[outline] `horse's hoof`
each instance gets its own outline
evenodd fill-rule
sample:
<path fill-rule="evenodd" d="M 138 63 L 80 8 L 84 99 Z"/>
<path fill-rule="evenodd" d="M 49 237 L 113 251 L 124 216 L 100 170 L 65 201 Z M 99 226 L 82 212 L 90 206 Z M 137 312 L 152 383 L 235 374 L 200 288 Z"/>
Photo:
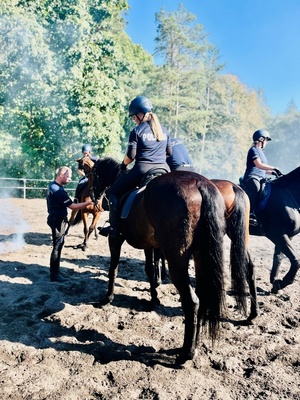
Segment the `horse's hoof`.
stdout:
<path fill-rule="evenodd" d="M 280 280 L 276 280 L 273 282 L 273 286 L 271 290 L 271 293 L 275 294 L 279 294 L 277 293 L 282 289 L 281 285 L 282 281 Z"/>
<path fill-rule="evenodd" d="M 99 304 L 101 304 L 103 306 L 110 304 L 111 304 L 114 298 L 114 295 L 110 296 L 108 296 L 108 295 L 103 298 L 104 299 L 99 300 Z"/>
<path fill-rule="evenodd" d="M 179 354 L 176 359 L 175 364 L 175 365 L 180 366 L 184 365 L 187 361 L 192 360 L 196 357 L 198 352 L 197 350 L 193 351 L 185 352 L 181 349 Z"/>

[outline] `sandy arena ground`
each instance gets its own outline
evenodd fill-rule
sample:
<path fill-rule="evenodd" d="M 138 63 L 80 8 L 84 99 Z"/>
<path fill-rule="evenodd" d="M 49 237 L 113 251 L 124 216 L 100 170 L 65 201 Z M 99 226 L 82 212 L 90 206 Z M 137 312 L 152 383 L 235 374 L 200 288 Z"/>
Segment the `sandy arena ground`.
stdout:
<path fill-rule="evenodd" d="M 108 280 L 109 252 L 106 238 L 90 239 L 86 252 L 73 248 L 83 240 L 83 224 L 70 229 L 62 255 L 61 270 L 70 278 L 67 283 L 49 283 L 49 258 L 51 250 L 50 230 L 46 223 L 46 200 L 0 199 L 1 228 L 0 235 L 0 373 L 1 399 L 56 400 L 112 399 L 117 400 L 146 399 L 160 400 L 253 399 L 300 399 L 300 322 L 299 273 L 295 282 L 277 295 L 270 294 L 269 276 L 274 246 L 267 238 L 250 237 L 250 251 L 256 267 L 260 315 L 253 326 L 241 326 L 234 323 L 242 317 L 236 310 L 234 300 L 227 294 L 228 320 L 222 323 L 221 338 L 213 348 L 208 338 L 201 340 L 198 357 L 180 368 L 174 368 L 177 347 L 181 347 L 183 338 L 183 317 L 178 294 L 169 279 L 158 288 L 161 305 L 154 311 L 148 311 L 149 287 L 145 273 L 143 251 L 123 245 L 114 303 L 103 308 L 96 308 L 92 305 L 105 295 Z M 300 254 L 300 235 L 293 240 Z M 285 261 L 281 274 L 287 270 L 289 264 Z M 100 223 L 108 218 L 104 212 Z"/>

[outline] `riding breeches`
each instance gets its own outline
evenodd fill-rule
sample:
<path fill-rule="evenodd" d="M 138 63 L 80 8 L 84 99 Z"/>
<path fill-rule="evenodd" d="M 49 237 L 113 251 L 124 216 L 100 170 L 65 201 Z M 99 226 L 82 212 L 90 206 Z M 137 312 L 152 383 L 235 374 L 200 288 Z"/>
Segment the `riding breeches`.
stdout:
<path fill-rule="evenodd" d="M 257 201 L 257 196 L 261 186 L 260 179 L 257 177 L 251 177 L 251 176 L 242 182 L 244 183 L 244 184 L 246 188 L 246 191 L 250 201 L 250 212 L 253 212 L 255 209 Z"/>

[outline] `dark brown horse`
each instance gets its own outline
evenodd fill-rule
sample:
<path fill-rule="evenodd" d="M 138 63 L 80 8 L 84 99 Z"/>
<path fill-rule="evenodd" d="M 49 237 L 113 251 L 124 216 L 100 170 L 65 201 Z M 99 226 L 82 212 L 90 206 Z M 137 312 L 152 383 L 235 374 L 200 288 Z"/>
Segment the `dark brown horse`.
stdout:
<path fill-rule="evenodd" d="M 82 244 L 76 246 L 76 248 L 81 248 L 84 252 L 88 246 L 88 240 L 92 232 L 94 231 L 97 238 L 97 233 L 96 226 L 101 214 L 101 212 L 104 210 L 99 203 L 87 206 L 85 208 L 78 210 L 73 210 L 69 222 L 70 226 L 73 226 L 77 224 L 81 221 L 83 221 L 84 227 L 83 231 L 84 233 L 84 239 Z M 76 160 L 83 169 L 88 180 L 87 184 L 84 189 L 79 200 L 81 202 L 85 202 L 91 200 L 90 194 L 92 183 L 92 169 L 95 163 L 88 157 L 83 157 L 80 159 Z M 88 225 L 88 218 L 89 214 L 92 214 L 92 221 L 89 227 Z"/>
<path fill-rule="evenodd" d="M 225 202 L 226 212 L 225 216 L 226 220 L 226 233 L 231 241 L 230 254 L 231 285 L 233 294 L 241 290 L 240 285 L 244 283 L 243 276 L 246 275 L 250 294 L 250 314 L 247 320 L 249 323 L 258 316 L 258 306 L 254 266 L 248 249 L 249 237 L 249 217 L 250 205 L 248 197 L 241 187 L 228 180 L 212 179 L 211 181 L 217 186 Z M 157 269 L 161 269 L 159 276 L 165 276 L 164 258 L 160 255 L 162 266 L 158 264 L 158 256 L 153 255 L 153 261 Z M 245 297 L 241 306 L 246 313 Z M 241 276 L 241 265 L 245 266 Z M 239 297 L 235 300 L 240 301 Z M 246 286 L 242 290 L 246 290 Z M 238 288 L 236 289 L 237 284 Z"/>
<path fill-rule="evenodd" d="M 225 207 L 223 199 L 215 185 L 203 176 L 192 172 L 177 171 L 162 175 L 154 179 L 141 191 L 137 195 L 127 217 L 121 220 L 121 231 L 122 235 L 118 238 L 109 237 L 109 245 L 111 254 L 108 291 L 102 304 L 110 303 L 114 297 L 114 287 L 117 274 L 122 243 L 126 240 L 133 247 L 143 249 L 159 248 L 163 253 L 168 263 L 170 277 L 180 295 L 185 321 L 185 329 L 183 346 L 177 360 L 180 364 L 195 357 L 200 329 L 208 324 L 208 331 L 212 340 L 218 336 L 219 328 L 219 322 L 225 306 L 223 273 L 224 268 L 223 249 L 223 239 L 225 231 Z M 120 172 L 121 165 L 111 158 L 104 158 L 96 162 L 93 171 L 93 191 L 95 197 L 99 197 L 113 183 Z M 247 277 L 244 271 L 244 266 L 241 266 L 240 281 L 236 285 L 236 296 L 239 300 L 238 307 L 244 304 L 245 293 L 244 288 Z M 192 287 L 188 271 L 189 261 L 193 255 L 196 275 L 195 291 Z"/>

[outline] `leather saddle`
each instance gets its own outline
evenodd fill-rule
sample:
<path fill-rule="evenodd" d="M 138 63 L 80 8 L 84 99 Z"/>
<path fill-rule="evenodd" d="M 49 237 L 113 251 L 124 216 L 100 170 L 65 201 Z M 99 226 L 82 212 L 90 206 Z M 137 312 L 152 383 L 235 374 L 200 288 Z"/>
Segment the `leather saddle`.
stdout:
<path fill-rule="evenodd" d="M 121 204 L 121 213 L 120 217 L 123 219 L 127 218 L 128 216 L 137 194 L 145 190 L 147 184 L 153 179 L 161 175 L 169 172 L 167 169 L 154 167 L 147 171 L 147 172 L 143 177 L 139 186 L 135 189 L 134 190 L 127 193 L 123 196 L 122 197 L 120 202 Z"/>

